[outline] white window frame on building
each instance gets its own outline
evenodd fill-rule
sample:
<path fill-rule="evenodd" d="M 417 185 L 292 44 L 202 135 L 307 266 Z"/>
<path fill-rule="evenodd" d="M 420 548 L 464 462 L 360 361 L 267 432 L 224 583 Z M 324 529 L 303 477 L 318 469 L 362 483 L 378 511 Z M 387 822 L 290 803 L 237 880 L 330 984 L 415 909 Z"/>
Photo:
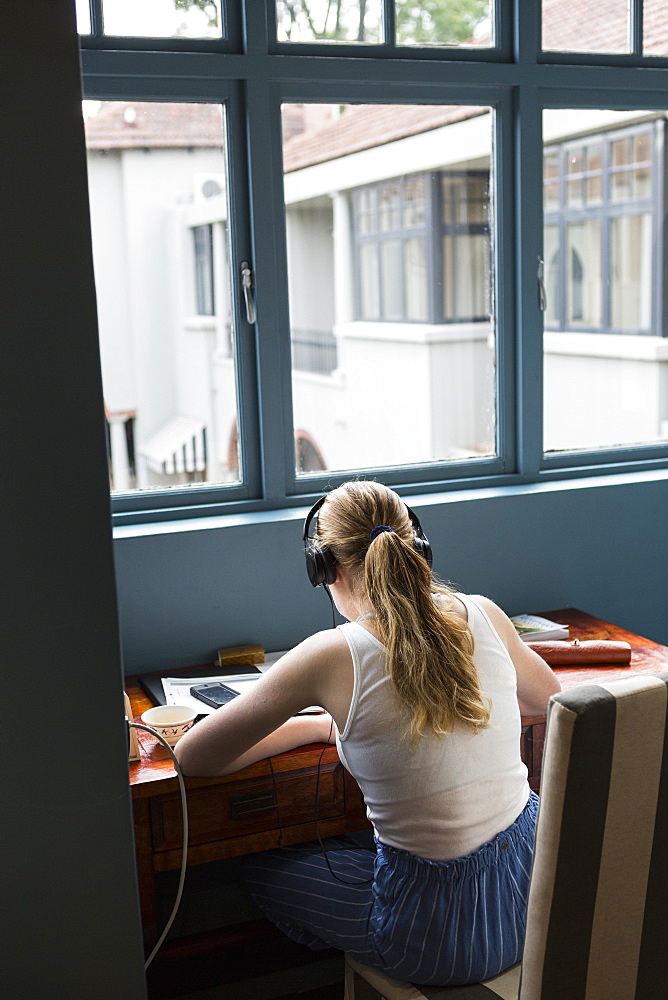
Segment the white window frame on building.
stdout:
<path fill-rule="evenodd" d="M 660 336 L 666 291 L 663 279 L 663 242 L 658 238 L 664 224 L 665 184 L 664 152 L 666 121 L 663 117 L 654 121 L 579 137 L 574 140 L 546 145 L 545 153 L 545 197 L 544 218 L 546 230 L 552 228 L 557 236 L 555 251 L 545 240 L 545 276 L 547 292 L 546 330 L 555 330 Z M 623 323 L 618 320 L 622 290 L 615 287 L 620 271 L 614 255 L 614 229 L 618 221 L 642 218 L 645 223 L 644 241 L 634 247 L 644 279 L 639 293 L 646 300 L 638 305 L 639 321 Z M 588 323 L 584 314 L 584 291 L 576 282 L 584 283 L 584 269 L 587 265 L 569 243 L 569 228 L 585 225 L 595 226 L 598 237 L 600 271 L 595 282 L 600 290 L 595 304 L 596 318 Z M 615 149 L 628 145 L 630 156 L 626 163 L 614 165 Z M 633 159 L 639 141 L 647 148 L 647 156 L 641 160 Z M 623 184 L 628 191 L 626 197 L 616 192 Z M 590 168 L 587 158 L 595 163 Z"/>
<path fill-rule="evenodd" d="M 445 169 L 409 175 L 359 188 L 353 192 L 355 242 L 356 318 L 365 321 L 445 323 L 488 322 L 490 318 L 489 290 L 491 265 L 489 242 L 489 171 Z M 475 274 L 478 284 L 471 287 L 469 275 L 457 264 L 461 257 L 456 251 L 459 241 L 483 236 L 486 245 L 481 257 L 481 269 Z M 387 246 L 395 250 L 397 266 L 394 274 L 387 274 Z M 471 301 L 485 301 L 485 310 L 461 308 L 460 296 Z M 478 203 L 485 221 L 472 221 L 467 218 L 469 210 Z M 483 182 L 483 196 L 468 190 L 477 182 Z M 445 246 L 447 240 L 455 252 L 447 253 Z M 417 188 L 422 197 L 414 195 Z"/>

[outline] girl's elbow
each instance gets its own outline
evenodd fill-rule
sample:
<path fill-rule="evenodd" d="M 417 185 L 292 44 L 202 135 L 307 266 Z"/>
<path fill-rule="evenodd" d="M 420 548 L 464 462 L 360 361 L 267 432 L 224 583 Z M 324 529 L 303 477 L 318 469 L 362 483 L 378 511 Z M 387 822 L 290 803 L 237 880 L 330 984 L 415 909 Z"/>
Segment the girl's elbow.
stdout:
<path fill-rule="evenodd" d="M 179 766 L 183 775 L 191 777 L 196 776 L 204 777 L 207 776 L 212 776 L 212 772 L 207 769 L 207 761 L 202 759 L 200 754 L 187 743 L 182 740 L 174 747 L 174 753 Z"/>

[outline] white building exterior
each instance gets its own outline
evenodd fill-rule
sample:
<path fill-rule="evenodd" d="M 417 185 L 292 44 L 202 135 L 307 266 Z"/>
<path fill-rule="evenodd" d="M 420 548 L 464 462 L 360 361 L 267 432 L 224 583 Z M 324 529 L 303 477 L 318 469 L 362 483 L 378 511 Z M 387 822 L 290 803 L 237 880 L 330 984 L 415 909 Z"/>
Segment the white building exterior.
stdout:
<path fill-rule="evenodd" d="M 230 335 L 230 278 L 226 236 L 227 216 L 223 151 L 216 143 L 215 109 L 190 143 L 158 120 L 153 128 L 151 106 L 112 102 L 88 120 L 90 191 L 105 400 L 109 418 L 114 488 L 161 486 L 203 480 L 222 482 L 238 478 L 235 370 Z M 492 454 L 495 447 L 495 343 L 493 319 L 455 322 L 373 321 L 360 318 L 352 194 L 366 185 L 436 171 L 488 170 L 492 140 L 489 116 L 465 108 L 466 118 L 437 124 L 371 146 L 324 155 L 338 122 L 324 113 L 317 120 L 316 143 L 307 131 L 286 141 L 285 191 L 292 335 L 331 339 L 336 346 L 336 366 L 324 371 L 298 361 L 293 367 L 293 414 L 296 437 L 314 446 L 304 467 L 339 470 Z M 668 436 L 668 338 L 663 328 L 649 336 L 551 329 L 545 333 L 545 448 L 551 450 L 653 441 Z M 545 119 L 545 143 L 633 124 L 638 116 L 609 112 L 555 113 Z M 213 315 L 197 314 L 193 228 L 211 226 Z M 318 149 L 319 162 L 308 162 L 309 141 Z M 143 131 L 135 131 L 133 111 L 140 113 Z M 125 451 L 128 440 L 134 440 L 134 461 Z M 206 106 L 190 106 L 190 118 Z M 125 433 L 132 414 L 132 439 Z M 388 420 L 400 408 L 401 420 Z"/>

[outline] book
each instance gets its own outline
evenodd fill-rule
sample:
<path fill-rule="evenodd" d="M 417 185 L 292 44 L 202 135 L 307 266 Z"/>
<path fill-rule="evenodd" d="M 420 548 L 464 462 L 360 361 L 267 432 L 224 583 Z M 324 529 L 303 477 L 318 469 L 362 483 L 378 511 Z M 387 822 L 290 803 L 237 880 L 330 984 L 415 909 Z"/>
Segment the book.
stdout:
<path fill-rule="evenodd" d="M 259 644 L 247 644 L 247 645 L 218 649 L 217 654 L 218 664 L 223 667 L 234 665 L 248 664 L 255 665 L 264 663 L 265 659 L 265 655 L 263 647 Z"/>
<path fill-rule="evenodd" d="M 569 630 L 568 626 L 557 623 L 536 615 L 522 614 L 510 618 L 521 639 L 526 642 L 569 639 Z"/>

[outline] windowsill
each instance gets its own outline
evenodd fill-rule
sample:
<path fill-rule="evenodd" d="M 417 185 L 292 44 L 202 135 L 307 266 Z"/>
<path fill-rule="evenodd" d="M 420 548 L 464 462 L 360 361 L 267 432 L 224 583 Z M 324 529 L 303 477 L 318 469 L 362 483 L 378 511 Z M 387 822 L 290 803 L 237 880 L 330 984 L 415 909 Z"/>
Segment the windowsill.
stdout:
<path fill-rule="evenodd" d="M 414 344 L 426 344 L 468 341 L 487 341 L 492 328 L 488 321 L 439 324 L 419 323 L 396 321 L 359 321 L 337 324 L 335 330 L 337 335 L 344 339 L 391 342 L 402 342 Z"/>
<path fill-rule="evenodd" d="M 633 472 L 602 476 L 596 476 L 473 489 L 456 490 L 407 496 L 407 500 L 412 508 L 419 508 L 423 511 L 446 504 L 457 504 L 481 501 L 502 500 L 520 496 L 610 488 L 639 485 L 655 482 L 668 482 L 668 469 L 658 469 L 644 472 Z M 115 526 L 112 537 L 117 540 L 141 537 L 226 529 L 290 521 L 303 521 L 308 508 L 308 502 L 303 505 L 267 510 L 262 510 Z"/>
<path fill-rule="evenodd" d="M 183 326 L 185 330 L 195 332 L 215 332 L 219 323 L 215 315 L 193 315 L 184 319 Z"/>
<path fill-rule="evenodd" d="M 652 361 L 668 361 L 668 337 L 660 337 L 636 335 L 585 333 L 546 332 L 544 334 L 544 349 L 546 354 L 552 354 L 595 357 L 625 360 Z"/>

